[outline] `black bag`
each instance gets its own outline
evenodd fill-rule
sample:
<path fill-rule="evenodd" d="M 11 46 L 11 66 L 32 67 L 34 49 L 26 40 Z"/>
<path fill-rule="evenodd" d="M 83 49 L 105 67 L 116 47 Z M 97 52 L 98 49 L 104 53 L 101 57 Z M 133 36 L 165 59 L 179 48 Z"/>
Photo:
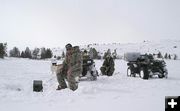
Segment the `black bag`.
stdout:
<path fill-rule="evenodd" d="M 43 85 L 41 84 L 43 84 L 42 80 L 34 80 L 33 83 L 33 91 L 38 92 L 43 92 Z"/>

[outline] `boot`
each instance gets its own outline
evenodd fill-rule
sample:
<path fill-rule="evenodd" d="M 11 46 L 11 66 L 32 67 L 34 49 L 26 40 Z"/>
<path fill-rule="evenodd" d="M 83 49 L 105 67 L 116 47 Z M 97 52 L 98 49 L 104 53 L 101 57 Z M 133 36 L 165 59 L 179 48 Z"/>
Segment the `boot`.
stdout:
<path fill-rule="evenodd" d="M 58 85 L 58 88 L 55 90 L 61 90 L 67 88 L 67 86 L 60 87 L 62 86 Z"/>

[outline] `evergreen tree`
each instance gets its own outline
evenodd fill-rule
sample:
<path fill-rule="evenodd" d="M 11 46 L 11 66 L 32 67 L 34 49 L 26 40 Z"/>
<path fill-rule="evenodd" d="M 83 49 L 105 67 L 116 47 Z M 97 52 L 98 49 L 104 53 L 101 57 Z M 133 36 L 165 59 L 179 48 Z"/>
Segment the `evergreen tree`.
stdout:
<path fill-rule="evenodd" d="M 24 53 L 25 54 L 25 58 L 32 58 L 31 52 L 29 48 L 30 47 L 26 47 L 26 49 Z"/>
<path fill-rule="evenodd" d="M 37 59 L 38 57 L 38 53 L 39 55 L 40 49 L 39 48 L 35 48 L 32 53 L 32 57 L 33 59 Z"/>
<path fill-rule="evenodd" d="M 95 59 L 99 58 L 98 57 L 98 53 L 96 49 L 94 48 L 90 48 L 89 55 L 90 53 L 90 58 Z"/>
<path fill-rule="evenodd" d="M 5 55 L 7 55 L 6 52 L 7 47 L 7 43 L 2 44 L 4 43 L 0 43 L 0 58 L 4 58 Z"/>
<path fill-rule="evenodd" d="M 164 57 L 166 59 L 168 59 L 168 54 L 166 53 Z"/>
<path fill-rule="evenodd" d="M 22 51 L 20 56 L 23 58 L 25 58 L 25 54 L 24 51 Z"/>
<path fill-rule="evenodd" d="M 162 58 L 162 55 L 160 51 L 158 54 L 158 57 L 156 58 Z"/>
<path fill-rule="evenodd" d="M 53 54 L 52 53 L 51 49 L 47 48 L 46 52 L 45 53 L 45 58 L 51 58 Z"/>
<path fill-rule="evenodd" d="M 111 50 L 109 49 L 108 48 L 107 52 L 104 53 L 103 59 L 104 59 L 108 56 L 106 55 L 111 55 Z"/>
<path fill-rule="evenodd" d="M 16 47 L 15 47 L 11 50 L 10 51 L 10 57 L 20 57 L 20 52 L 18 48 Z"/>
<path fill-rule="evenodd" d="M 8 56 L 7 53 L 7 43 L 4 43 L 4 56 Z"/>
<path fill-rule="evenodd" d="M 169 54 L 168 58 L 169 56 L 169 59 L 171 59 L 171 55 Z"/>
<path fill-rule="evenodd" d="M 174 60 L 177 60 L 177 56 L 178 55 L 174 54 Z"/>
<path fill-rule="evenodd" d="M 41 59 L 45 59 L 46 57 L 46 50 L 43 46 L 43 48 L 41 48 Z"/>

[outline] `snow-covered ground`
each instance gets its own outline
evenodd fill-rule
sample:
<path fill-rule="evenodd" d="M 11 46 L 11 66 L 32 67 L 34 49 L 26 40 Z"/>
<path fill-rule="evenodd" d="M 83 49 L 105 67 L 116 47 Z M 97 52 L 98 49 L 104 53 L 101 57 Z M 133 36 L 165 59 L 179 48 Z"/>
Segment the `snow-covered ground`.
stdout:
<path fill-rule="evenodd" d="M 175 96 L 180 94 L 180 67 L 180 60 L 170 60 L 166 61 L 169 74 L 169 79 L 163 79 L 155 78 L 147 80 L 143 80 L 138 77 L 136 78 L 126 76 L 127 63 L 122 60 L 115 60 L 115 67 L 116 69 L 114 74 L 112 77 L 100 76 L 97 81 L 81 81 L 79 84 L 79 88 L 74 92 L 68 89 L 57 91 L 56 92 L 57 82 L 55 75 L 52 75 L 50 69 L 51 62 L 47 60 L 46 61 L 40 60 L 19 59 L 11 58 L 5 58 L 4 60 L 0 59 L 0 110 L 3 111 L 41 111 L 78 111 L 121 111 L 119 110 L 128 111 L 164 111 L 165 105 L 165 96 Z M 33 92 L 32 88 L 33 80 L 43 80 L 44 91 L 39 93 Z M 96 66 L 98 70 L 102 64 L 103 60 L 96 60 Z"/>
<path fill-rule="evenodd" d="M 82 46 L 80 47 L 84 49 L 89 49 L 91 47 L 95 48 L 97 51 L 101 53 L 101 55 L 103 55 L 105 51 L 106 52 L 109 48 L 110 49 L 112 53 L 116 48 L 117 53 L 119 56 L 123 56 L 125 54 L 123 53 L 131 52 L 135 52 L 133 51 L 139 52 L 143 54 L 145 53 L 158 54 L 160 51 L 162 55 L 163 56 L 163 58 L 166 53 L 171 55 L 172 59 L 173 58 L 175 53 L 179 58 L 180 56 L 180 48 L 179 50 L 180 45 L 180 41 L 178 40 L 161 40 L 157 41 L 145 41 L 137 43 L 128 43 L 120 44 L 122 43 L 105 44 L 93 44 L 89 45 L 89 48 L 88 45 Z"/>

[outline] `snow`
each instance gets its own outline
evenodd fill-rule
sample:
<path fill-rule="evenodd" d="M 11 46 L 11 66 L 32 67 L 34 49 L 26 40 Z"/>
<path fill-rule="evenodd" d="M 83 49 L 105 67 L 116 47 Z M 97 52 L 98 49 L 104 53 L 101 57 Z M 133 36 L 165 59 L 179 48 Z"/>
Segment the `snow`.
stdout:
<path fill-rule="evenodd" d="M 81 46 L 81 48 L 86 49 L 88 49 L 90 47 L 92 47 L 94 48 L 103 55 L 105 51 L 106 52 L 109 48 L 110 49 L 112 53 L 113 52 L 115 48 L 117 50 L 117 54 L 121 57 L 125 54 L 123 53 L 132 52 L 139 52 L 143 54 L 148 53 L 154 54 L 158 54 L 160 51 L 164 57 L 165 53 L 169 54 L 173 57 L 175 53 L 179 58 L 180 56 L 180 49 L 179 51 L 180 45 L 180 41 L 178 40 L 161 40 L 157 41 L 145 41 L 137 43 L 128 43 L 120 44 L 122 43 L 105 44 L 91 44 L 89 47 L 88 46 Z M 174 48 L 175 47 L 177 48 Z"/>
<path fill-rule="evenodd" d="M 179 70 L 180 60 L 166 60 L 167 66 L 169 73 L 168 79 L 163 79 L 155 78 L 147 80 L 143 80 L 138 77 L 127 77 L 126 74 L 127 66 L 127 62 L 123 60 L 115 60 L 115 74 L 111 77 L 103 76 L 99 76 L 97 81 L 81 81 L 79 84 L 79 88 L 74 92 L 68 89 L 57 91 L 56 92 L 57 84 L 56 76 L 52 74 L 50 69 L 51 61 L 49 60 L 37 60 L 10 58 L 5 58 L 4 60 L 0 59 L 0 105 L 1 111 L 10 111 L 14 110 L 21 111 L 61 111 L 85 111 L 118 111 L 122 110 L 129 111 L 164 111 L 165 105 L 165 96 L 178 96 L 180 93 L 180 73 L 179 75 L 180 69 Z M 43 80 L 44 92 L 33 92 L 32 86 L 33 84 L 33 80 Z M 99 67 L 100 68 L 104 60 L 95 60 L 96 67 L 100 73 Z"/>

